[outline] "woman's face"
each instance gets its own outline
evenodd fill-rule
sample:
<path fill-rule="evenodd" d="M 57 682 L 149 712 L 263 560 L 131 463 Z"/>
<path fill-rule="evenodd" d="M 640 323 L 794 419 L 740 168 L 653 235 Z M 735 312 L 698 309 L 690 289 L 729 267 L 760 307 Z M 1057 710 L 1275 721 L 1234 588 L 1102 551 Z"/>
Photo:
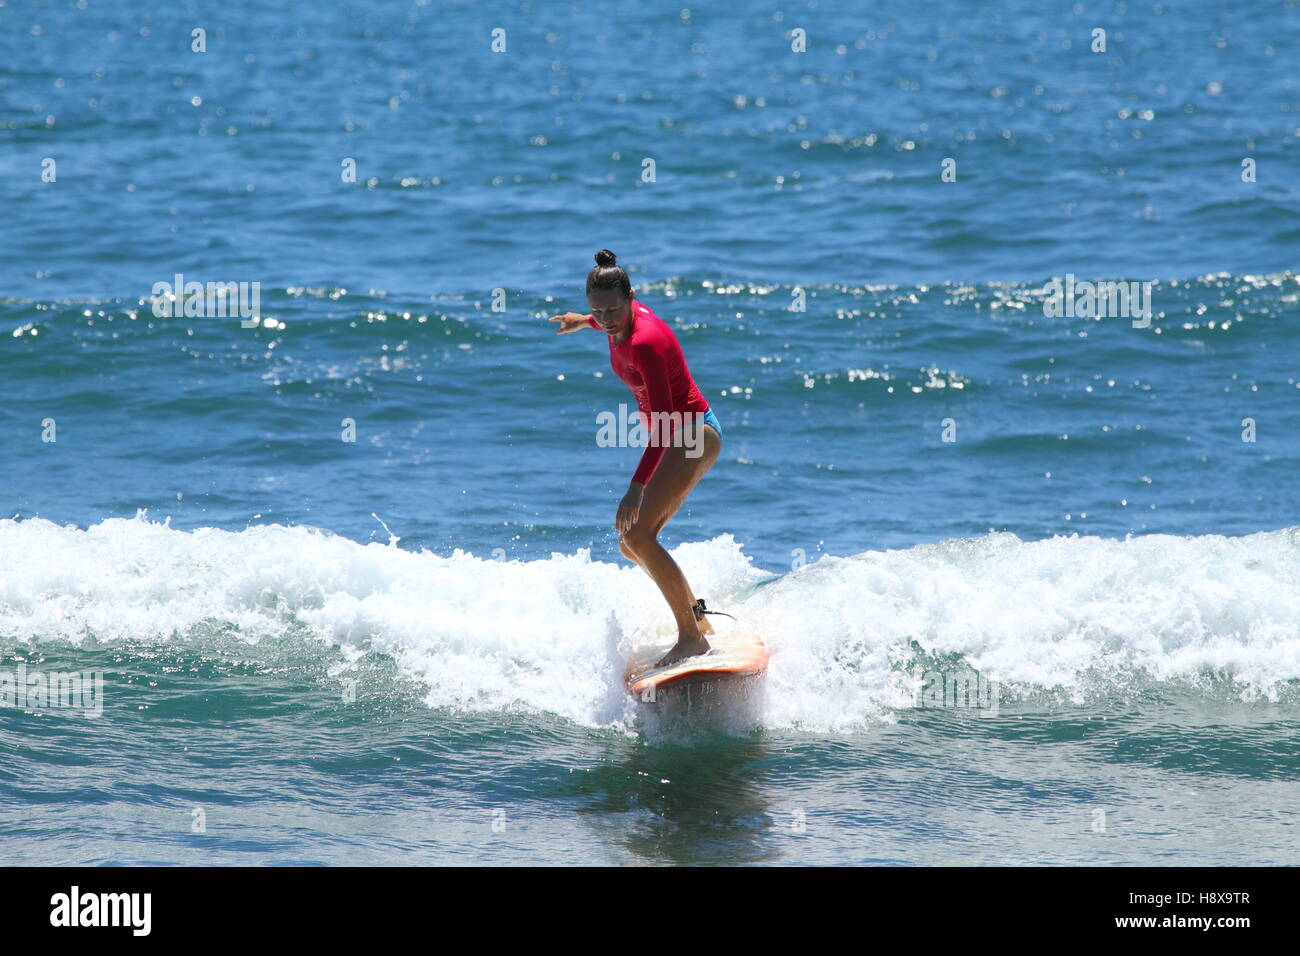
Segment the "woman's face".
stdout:
<path fill-rule="evenodd" d="M 623 332 L 631 315 L 631 297 L 624 297 L 620 289 L 595 289 L 588 293 L 588 301 L 591 314 L 595 320 L 607 334 L 617 335 Z"/>

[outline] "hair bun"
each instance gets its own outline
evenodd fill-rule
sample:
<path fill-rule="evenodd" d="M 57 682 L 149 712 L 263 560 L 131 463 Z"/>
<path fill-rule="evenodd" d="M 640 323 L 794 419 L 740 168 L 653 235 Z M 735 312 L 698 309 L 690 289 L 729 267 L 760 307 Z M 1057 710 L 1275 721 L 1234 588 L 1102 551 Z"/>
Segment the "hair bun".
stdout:
<path fill-rule="evenodd" d="M 595 254 L 595 261 L 598 267 L 610 267 L 616 265 L 616 255 L 611 251 L 607 249 L 602 249 Z"/>

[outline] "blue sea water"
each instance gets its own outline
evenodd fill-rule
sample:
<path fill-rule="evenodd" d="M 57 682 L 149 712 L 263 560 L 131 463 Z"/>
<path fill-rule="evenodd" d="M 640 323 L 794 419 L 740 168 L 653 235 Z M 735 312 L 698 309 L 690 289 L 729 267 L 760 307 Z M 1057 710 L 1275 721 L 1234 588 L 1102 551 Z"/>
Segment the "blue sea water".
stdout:
<path fill-rule="evenodd" d="M 1300 758 L 1300 273 L 1300 9 L 1293 3 L 801 3 L 782 6 L 400 2 L 0 3 L 0 717 L 0 827 L 6 863 L 1295 864 Z M 721 457 L 662 536 L 699 593 L 766 637 L 772 665 L 760 685 L 649 706 L 622 691 L 624 656 L 672 637 L 672 620 L 652 583 L 619 555 L 612 517 L 641 451 L 600 445 L 597 418 L 631 403 L 597 331 L 556 338 L 548 316 L 585 307 L 583 280 L 599 247 L 617 251 L 643 301 L 670 324 L 726 433 Z M 260 322 L 163 314 L 156 283 L 258 282 Z M 1049 282 L 1068 277 L 1149 283 L 1151 317 L 1057 314 Z M 17 674 L 103 673 L 98 715 L 16 695 Z M 950 693 L 974 674 L 981 694 Z"/>

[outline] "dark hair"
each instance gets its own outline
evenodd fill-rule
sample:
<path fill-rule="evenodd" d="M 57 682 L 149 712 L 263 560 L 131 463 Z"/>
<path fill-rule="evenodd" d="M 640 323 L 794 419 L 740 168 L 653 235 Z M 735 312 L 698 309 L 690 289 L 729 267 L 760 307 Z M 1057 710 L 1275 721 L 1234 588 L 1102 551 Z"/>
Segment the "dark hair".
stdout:
<path fill-rule="evenodd" d="M 615 254 L 607 249 L 601 249 L 595 255 L 596 267 L 592 269 L 587 278 L 586 289 L 588 293 L 597 290 L 620 288 L 625 297 L 631 298 L 632 289 L 629 277 L 623 268 L 618 266 Z"/>

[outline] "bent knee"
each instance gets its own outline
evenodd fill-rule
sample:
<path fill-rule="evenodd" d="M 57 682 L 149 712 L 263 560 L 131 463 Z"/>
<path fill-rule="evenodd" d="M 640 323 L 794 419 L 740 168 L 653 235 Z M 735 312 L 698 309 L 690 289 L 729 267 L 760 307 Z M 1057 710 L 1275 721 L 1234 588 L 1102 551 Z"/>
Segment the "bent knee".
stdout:
<path fill-rule="evenodd" d="M 622 535 L 620 539 L 620 547 L 624 554 L 629 555 L 633 560 L 644 551 L 646 547 L 656 542 L 656 532 L 648 526 L 637 525 Z"/>

